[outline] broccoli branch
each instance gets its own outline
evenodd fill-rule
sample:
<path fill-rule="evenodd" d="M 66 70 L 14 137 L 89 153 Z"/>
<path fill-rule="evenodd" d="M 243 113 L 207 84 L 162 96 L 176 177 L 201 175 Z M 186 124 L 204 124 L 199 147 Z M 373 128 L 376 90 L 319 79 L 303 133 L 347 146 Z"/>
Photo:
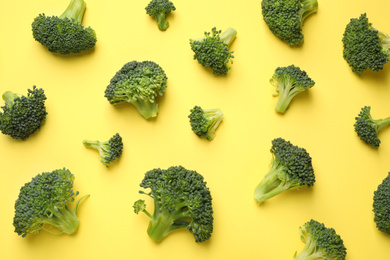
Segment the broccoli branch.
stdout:
<path fill-rule="evenodd" d="M 132 99 L 131 98 L 129 102 L 134 105 L 142 116 L 146 119 L 147 119 L 151 117 L 156 117 L 158 112 L 158 106 L 157 102 L 152 102 L 149 100 L 143 100 L 139 98 L 136 100 Z"/>
<path fill-rule="evenodd" d="M 301 6 L 300 12 L 301 22 L 302 22 L 311 14 L 317 11 L 318 9 L 318 1 L 316 0 L 302 0 L 301 2 L 300 0 Z"/>
<path fill-rule="evenodd" d="M 58 17 L 62 19 L 67 18 L 71 20 L 74 19 L 80 23 L 82 22 L 83 16 L 86 8 L 86 4 L 84 0 L 71 0 L 67 8 L 61 16 Z"/>
<path fill-rule="evenodd" d="M 10 107 L 14 104 L 14 100 L 19 97 L 21 97 L 21 95 L 16 94 L 10 91 L 6 91 L 2 96 L 3 99 L 8 107 Z"/>

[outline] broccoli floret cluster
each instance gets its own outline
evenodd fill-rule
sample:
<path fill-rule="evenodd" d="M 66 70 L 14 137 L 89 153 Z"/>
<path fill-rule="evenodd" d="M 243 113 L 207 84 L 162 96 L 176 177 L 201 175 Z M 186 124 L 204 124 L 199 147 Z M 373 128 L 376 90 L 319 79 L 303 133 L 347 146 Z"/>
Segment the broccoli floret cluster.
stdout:
<path fill-rule="evenodd" d="M 211 140 L 215 138 L 217 128 L 222 121 L 224 117 L 223 112 L 219 109 L 203 109 L 199 106 L 196 106 L 190 110 L 189 118 L 191 127 L 195 134 L 200 137 L 204 137 L 208 140 Z"/>
<path fill-rule="evenodd" d="M 165 31 L 169 26 L 169 23 L 170 22 L 166 21 L 166 16 L 171 12 L 176 10 L 176 8 L 172 2 L 168 0 L 151 0 L 145 9 L 147 14 L 154 17 L 158 25 L 158 27 L 161 31 Z"/>
<path fill-rule="evenodd" d="M 101 162 L 107 167 L 111 164 L 118 159 L 119 159 L 122 154 L 123 150 L 123 145 L 122 138 L 117 132 L 115 135 L 111 137 L 108 141 L 105 141 L 101 142 L 97 140 L 84 140 L 83 143 L 85 147 L 92 148 L 98 150 L 99 153 L 101 158 Z"/>
<path fill-rule="evenodd" d="M 381 184 L 379 184 L 376 191 L 374 191 L 373 202 L 374 222 L 376 223 L 376 227 L 381 231 L 385 233 L 390 234 L 390 173 L 388 173 L 388 176 L 383 180 Z"/>

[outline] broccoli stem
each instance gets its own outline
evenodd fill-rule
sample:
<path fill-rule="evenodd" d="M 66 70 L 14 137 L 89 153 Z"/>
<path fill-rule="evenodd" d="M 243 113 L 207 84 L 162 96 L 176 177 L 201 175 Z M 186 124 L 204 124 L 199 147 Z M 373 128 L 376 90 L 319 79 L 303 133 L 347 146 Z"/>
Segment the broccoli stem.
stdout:
<path fill-rule="evenodd" d="M 14 104 L 14 100 L 19 97 L 21 97 L 21 95 L 17 94 L 14 93 L 10 91 L 6 91 L 2 96 L 2 97 L 6 104 L 6 106 L 10 107 Z"/>
<path fill-rule="evenodd" d="M 168 28 L 169 24 L 170 23 L 166 21 L 166 14 L 163 12 L 159 13 L 155 15 L 156 22 L 157 20 L 158 28 L 163 31 L 164 31 Z"/>
<path fill-rule="evenodd" d="M 302 89 L 297 87 L 290 83 L 281 83 L 279 86 L 279 97 L 277 103 L 275 107 L 275 110 L 280 113 L 285 113 L 285 112 L 288 108 L 292 100 L 298 93 L 302 92 Z"/>
<path fill-rule="evenodd" d="M 237 31 L 234 29 L 230 27 L 227 29 L 219 35 L 220 39 L 226 44 L 229 46 L 235 38 L 237 34 Z"/>
<path fill-rule="evenodd" d="M 88 140 L 84 140 L 83 143 L 85 147 L 89 148 L 93 148 L 99 151 L 99 153 L 106 152 L 107 152 L 107 150 L 103 148 L 105 148 L 105 147 L 102 142 L 95 140 L 97 141 L 93 140 L 95 141 Z"/>
<path fill-rule="evenodd" d="M 383 128 L 390 125 L 390 117 L 383 119 L 372 120 L 374 125 L 376 126 L 377 132 Z"/>
<path fill-rule="evenodd" d="M 389 57 L 390 45 L 390 37 L 386 34 L 379 31 L 378 30 L 378 35 L 380 43 L 381 47 L 382 45 L 382 49 Z"/>
<path fill-rule="evenodd" d="M 84 0 L 71 0 L 67 8 L 61 16 L 58 17 L 62 19 L 66 18 L 73 19 L 74 19 L 80 23 L 82 22 L 83 16 L 86 8 L 86 4 Z"/>
<path fill-rule="evenodd" d="M 151 102 L 148 100 L 144 100 L 138 99 L 136 100 L 131 100 L 130 103 L 134 105 L 142 116 L 146 119 L 150 118 L 151 117 L 156 117 L 158 112 L 158 106 L 157 102 Z"/>
<path fill-rule="evenodd" d="M 79 220 L 74 212 L 66 205 L 62 208 L 58 208 L 52 212 L 52 216 L 43 221 L 46 224 L 48 224 L 62 231 L 63 233 L 70 234 L 74 233 L 77 228 L 79 224 Z"/>
<path fill-rule="evenodd" d="M 318 1 L 316 0 L 302 0 L 301 3 L 301 7 L 300 11 L 301 17 L 301 22 L 303 22 L 307 17 L 308 16 L 313 13 L 317 11 L 318 9 Z"/>

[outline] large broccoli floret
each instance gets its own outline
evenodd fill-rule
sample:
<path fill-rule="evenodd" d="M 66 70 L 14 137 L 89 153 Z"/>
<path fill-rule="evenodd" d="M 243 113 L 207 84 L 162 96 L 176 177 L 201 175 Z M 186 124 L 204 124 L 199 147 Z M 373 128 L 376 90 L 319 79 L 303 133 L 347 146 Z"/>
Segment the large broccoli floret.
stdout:
<path fill-rule="evenodd" d="M 344 260 L 346 257 L 346 248 L 343 241 L 333 228 L 326 228 L 325 225 L 314 220 L 310 220 L 310 221 L 306 223 L 300 228 L 302 241 L 305 243 L 305 246 L 301 253 L 297 256 L 297 253 L 295 253 L 294 260 L 312 260 L 316 259 L 333 260 Z"/>
<path fill-rule="evenodd" d="M 374 222 L 376 223 L 376 227 L 381 231 L 385 233 L 390 234 L 390 171 L 387 177 L 383 180 L 381 184 L 379 184 L 376 191 L 374 191 L 373 202 Z"/>
<path fill-rule="evenodd" d="M 318 4 L 317 0 L 262 0 L 262 13 L 264 21 L 268 26 L 272 33 L 290 45 L 295 46 L 300 46 L 304 39 L 304 36 L 302 30 L 304 20 L 311 14 L 318 10 Z"/>
<path fill-rule="evenodd" d="M 76 204 L 73 211 L 70 209 L 70 203 L 73 202 L 78 193 L 73 191 L 74 175 L 66 168 L 55 170 L 51 172 L 44 172 L 36 176 L 22 187 L 20 191 L 19 196 L 15 204 L 15 214 L 13 223 L 15 228 L 15 232 L 24 237 L 29 234 L 38 234 L 41 230 L 45 230 L 51 233 L 54 233 L 52 227 L 60 231 L 55 233 L 56 234 L 62 233 L 71 234 L 78 228 L 79 220 L 76 215 L 79 203 L 85 196 L 79 199 Z"/>
<path fill-rule="evenodd" d="M 196 135 L 200 137 L 204 137 L 208 140 L 212 140 L 216 134 L 216 130 L 219 125 L 224 117 L 223 112 L 219 109 L 203 109 L 199 106 L 195 106 L 192 110 L 191 108 L 189 117 L 191 126 Z"/>
<path fill-rule="evenodd" d="M 175 11 L 176 9 L 174 5 L 171 1 L 167 0 L 151 0 L 151 1 L 145 9 L 147 14 L 154 17 L 158 25 L 158 27 L 161 31 L 165 31 L 169 26 L 169 22 L 166 21 L 166 17 L 171 11 Z"/>
<path fill-rule="evenodd" d="M 206 186 L 203 176 L 195 171 L 188 170 L 181 166 L 167 168 L 167 170 L 155 169 L 146 172 L 145 176 L 140 185 L 143 189 L 150 189 L 150 192 L 146 193 L 140 190 L 140 194 L 145 194 L 154 199 L 154 209 L 153 216 L 146 211 L 145 201 L 141 200 L 136 201 L 133 206 L 136 214 L 141 211 L 151 218 L 147 232 L 150 237 L 155 241 L 160 242 L 169 234 L 175 230 L 180 229 L 187 229 L 193 234 L 196 242 L 202 242 L 209 239 L 213 230 L 213 217 L 212 198 L 209 190 Z"/>
<path fill-rule="evenodd" d="M 97 40 L 95 32 L 91 27 L 86 28 L 81 24 L 86 7 L 84 0 L 71 0 L 70 4 L 61 16 L 45 16 L 45 14 L 41 14 L 35 18 L 32 24 L 33 38 L 48 48 L 48 50 L 54 53 L 58 53 L 63 55 L 73 53 L 80 53 L 92 49 L 95 45 Z"/>
<path fill-rule="evenodd" d="M 281 138 L 275 138 L 272 142 L 271 152 L 273 156 L 271 163 L 271 168 L 255 189 L 254 198 L 259 204 L 285 191 L 295 189 L 299 189 L 305 185 L 311 187 L 315 181 L 314 171 L 312 165 L 312 159 L 308 152 L 303 148 L 296 146 Z"/>
<path fill-rule="evenodd" d="M 278 67 L 275 71 L 271 79 L 270 78 L 270 82 L 275 88 L 278 93 L 273 96 L 279 96 L 275 109 L 278 112 L 283 114 L 288 109 L 293 98 L 298 94 L 314 86 L 315 82 L 309 77 L 305 71 L 293 65 L 286 67 Z"/>
<path fill-rule="evenodd" d="M 381 142 L 378 136 L 378 132 L 383 128 L 390 125 L 390 117 L 383 119 L 373 119 L 370 112 L 371 108 L 370 106 L 364 106 L 361 110 L 357 117 L 355 117 L 355 122 L 354 127 L 355 131 L 360 139 L 366 143 L 373 147 L 379 147 Z"/>
<path fill-rule="evenodd" d="M 193 58 L 197 60 L 199 64 L 205 67 L 213 69 L 213 74 L 226 75 L 230 68 L 229 63 L 233 64 L 233 51 L 229 51 L 229 47 L 237 35 L 237 31 L 233 28 L 229 28 L 223 32 L 220 30 L 218 30 L 214 27 L 211 32 L 205 32 L 204 35 L 206 36 L 196 39 L 190 39 L 190 44 L 191 48 L 194 53 Z"/>
<path fill-rule="evenodd" d="M 3 112 L 0 111 L 0 129 L 3 134 L 8 135 L 15 139 L 20 139 L 24 140 L 40 128 L 45 119 L 47 114 L 45 104 L 46 97 L 43 89 L 37 89 L 35 85 L 32 90 L 28 89 L 27 96 L 14 93 L 10 91 L 5 92 L 2 97 L 5 102 L 5 106 L 2 106 Z"/>
<path fill-rule="evenodd" d="M 105 141 L 101 142 L 97 140 L 84 140 L 83 143 L 85 147 L 97 149 L 99 153 L 101 158 L 101 162 L 107 167 L 112 163 L 118 159 L 119 159 L 122 154 L 123 149 L 123 145 L 122 138 L 117 132 L 115 135 L 111 137 L 108 141 Z"/>
<path fill-rule="evenodd" d="M 343 44 L 343 58 L 347 61 L 353 72 L 360 76 L 365 70 L 369 69 L 377 72 L 383 69 L 383 67 L 390 59 L 390 36 L 375 29 L 369 21 L 365 13 L 358 18 L 354 18 L 350 20 L 345 29 L 342 40 Z"/>
<path fill-rule="evenodd" d="M 151 117 L 156 117 L 158 112 L 158 105 L 156 101 L 156 98 L 163 95 L 167 86 L 167 77 L 163 69 L 157 64 L 151 61 L 144 61 L 140 62 L 136 61 L 131 61 L 133 62 L 126 63 L 116 74 L 111 80 L 105 91 L 105 96 L 112 105 L 116 105 L 122 103 L 130 103 L 134 105 L 142 116 L 147 119 Z"/>

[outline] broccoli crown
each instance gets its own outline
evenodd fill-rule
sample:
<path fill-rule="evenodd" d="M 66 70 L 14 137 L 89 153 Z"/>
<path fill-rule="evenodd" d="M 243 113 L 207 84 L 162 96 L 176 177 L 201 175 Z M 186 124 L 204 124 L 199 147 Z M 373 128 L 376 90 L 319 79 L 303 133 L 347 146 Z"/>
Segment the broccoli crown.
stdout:
<path fill-rule="evenodd" d="M 378 230 L 390 234 L 390 172 L 387 177 L 383 180 L 381 184 L 379 184 L 376 191 L 374 191 L 373 202 L 374 221 Z"/>
<path fill-rule="evenodd" d="M 107 141 L 102 142 L 98 141 L 93 141 L 85 140 L 84 139 L 83 144 L 87 147 L 93 148 L 98 150 L 101 158 L 101 162 L 107 167 L 116 160 L 119 159 L 122 154 L 123 150 L 123 146 L 122 137 L 117 133 L 113 136 Z"/>
<path fill-rule="evenodd" d="M 191 48 L 194 53 L 193 58 L 197 60 L 199 64 L 205 67 L 213 69 L 213 74 L 226 75 L 230 68 L 229 63 L 233 64 L 233 51 L 229 51 L 229 46 L 236 36 L 237 32 L 234 28 L 229 28 L 225 31 L 218 30 L 214 27 L 210 32 L 205 32 L 204 37 L 197 39 L 190 39 L 190 44 Z"/>
<path fill-rule="evenodd" d="M 133 62 L 126 63 L 115 75 L 111 80 L 105 91 L 105 96 L 112 105 L 123 103 L 130 103 L 134 105 L 143 117 L 148 118 L 157 116 L 158 109 L 158 105 L 156 101 L 157 96 L 162 96 L 167 86 L 167 77 L 163 69 L 159 65 L 152 61 L 144 61 L 140 62 L 136 61 L 131 61 Z"/>
<path fill-rule="evenodd" d="M 303 22 L 307 16 L 317 11 L 318 9 L 318 4 L 317 0 L 262 0 L 262 12 L 263 18 L 265 22 L 274 35 L 278 37 L 282 40 L 293 46 L 299 46 L 303 42 L 304 38 L 302 31 Z"/>
<path fill-rule="evenodd" d="M 208 140 L 212 140 L 216 134 L 216 130 L 219 125 L 224 117 L 223 112 L 219 109 L 207 109 L 203 110 L 200 106 L 196 106 L 191 109 L 189 117 L 191 126 L 196 135 L 200 137 L 204 137 Z"/>
<path fill-rule="evenodd" d="M 320 223 L 314 220 L 310 220 L 310 221 L 306 223 L 300 228 L 302 241 L 306 244 L 303 250 L 298 256 L 294 255 L 294 260 L 317 259 L 340 260 L 344 260 L 346 256 L 346 249 L 343 241 L 333 228 L 328 228 L 322 223 Z"/>
<path fill-rule="evenodd" d="M 163 31 L 165 30 L 169 27 L 169 23 L 166 20 L 166 15 L 168 15 L 171 11 L 175 11 L 176 9 L 174 5 L 171 1 L 167 0 L 151 0 L 150 2 L 145 9 L 146 9 L 146 13 L 150 16 L 154 16 L 157 22 L 158 26 L 159 29 Z"/>
<path fill-rule="evenodd" d="M 154 199 L 154 211 L 153 216 L 146 212 L 145 208 L 144 201 L 140 200 L 135 203 L 134 208 L 136 213 L 143 210 L 151 219 L 148 229 L 149 236 L 154 240 L 159 242 L 165 238 L 168 234 L 177 229 L 187 229 L 193 234 L 196 242 L 202 242 L 209 239 L 213 230 L 213 217 L 212 198 L 209 190 L 206 186 L 203 176 L 195 171 L 188 170 L 181 166 L 174 166 L 165 170 L 159 169 L 154 169 L 146 172 L 145 176 L 140 185 L 143 189 L 150 189 L 148 195 Z M 141 190 L 140 193 L 145 193 Z"/>
<path fill-rule="evenodd" d="M 389 61 L 390 47 L 389 41 L 390 41 L 389 36 L 376 30 L 369 21 L 365 13 L 358 18 L 352 18 L 346 27 L 342 38 L 343 46 L 343 56 L 344 58 L 355 73 L 360 76 L 364 70 L 370 69 L 372 71 L 377 71 L 382 70 L 384 65 Z"/>
<path fill-rule="evenodd" d="M 2 106 L 3 112 L 0 111 L 0 129 L 3 134 L 8 135 L 15 139 L 20 139 L 24 140 L 40 128 L 45 119 L 47 114 L 45 104 L 46 97 L 43 89 L 37 89 L 34 85 L 32 90 L 28 89 L 27 97 L 8 91 L 3 94 L 3 98 L 5 102 L 5 106 Z"/>

